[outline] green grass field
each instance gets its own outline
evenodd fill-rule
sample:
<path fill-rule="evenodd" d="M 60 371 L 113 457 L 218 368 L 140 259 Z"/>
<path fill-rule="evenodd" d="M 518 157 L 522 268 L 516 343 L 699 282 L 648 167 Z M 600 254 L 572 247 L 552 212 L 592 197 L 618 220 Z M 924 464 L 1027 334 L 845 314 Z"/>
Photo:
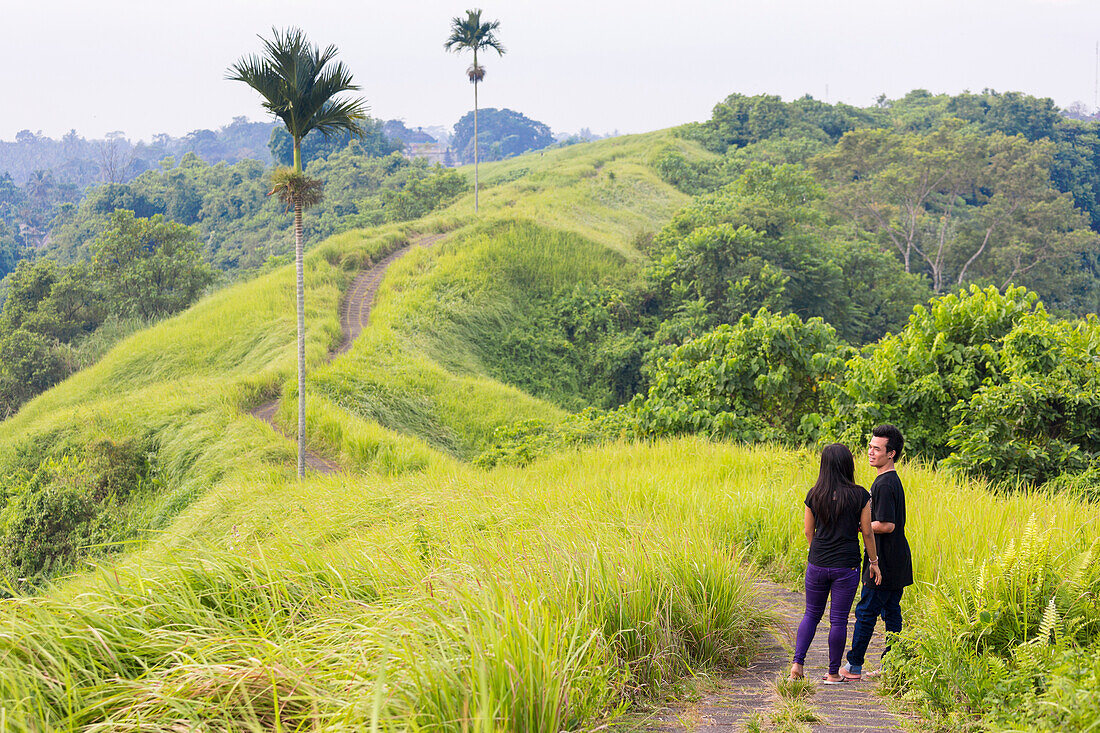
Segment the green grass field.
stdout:
<path fill-rule="evenodd" d="M 247 412 L 275 394 L 293 398 L 294 343 L 293 270 L 287 267 L 214 293 L 183 314 L 127 337 L 94 365 L 32 401 L 0 428 L 0 476 L 104 438 L 146 437 L 154 444 L 159 489 L 137 498 L 130 518 L 141 541 L 97 570 L 62 579 L 44 594 L 0 601 L 0 728 L 22 730 L 326 730 L 369 729 L 557 731 L 600 726 L 636 702 L 673 694 L 685 680 L 745 663 L 757 632 L 767 623 L 766 599 L 753 598 L 747 562 L 791 584 L 802 576 L 806 549 L 801 534 L 802 497 L 818 471 L 815 453 L 682 440 L 609 446 L 547 457 L 525 468 L 478 469 L 469 464 L 499 425 L 534 418 L 553 423 L 567 413 L 504 382 L 508 366 L 491 347 L 499 333 L 533 306 L 578 282 L 626 279 L 642 260 L 634 244 L 658 229 L 688 198 L 658 179 L 649 162 L 668 143 L 701 157 L 701 150 L 660 132 L 535 153 L 482 167 L 482 217 L 474 219 L 471 196 L 419 222 L 334 236 L 307 256 L 308 420 L 311 446 L 347 467 L 346 476 L 294 478 L 294 445 Z M 920 580 L 905 605 L 916 629 L 960 593 L 981 563 L 1015 545 L 1034 515 L 1055 567 L 1069 572 L 1100 535 L 1100 508 L 1067 496 L 1003 495 L 915 464 L 900 469 L 909 496 L 910 536 Z M 422 233 L 447 233 L 433 248 L 413 251 L 394 265 L 380 290 L 370 325 L 348 353 L 327 364 L 326 355 L 339 341 L 339 299 L 357 271 Z M 279 420 L 292 425 L 292 400 L 285 398 Z"/>

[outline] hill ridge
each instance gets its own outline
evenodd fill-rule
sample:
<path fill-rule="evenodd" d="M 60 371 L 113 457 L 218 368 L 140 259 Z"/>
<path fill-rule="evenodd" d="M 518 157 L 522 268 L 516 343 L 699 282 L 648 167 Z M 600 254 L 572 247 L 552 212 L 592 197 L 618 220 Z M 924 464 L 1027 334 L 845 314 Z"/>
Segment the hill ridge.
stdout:
<path fill-rule="evenodd" d="M 361 270 L 349 288 L 340 310 L 343 342 L 325 358 L 327 363 L 348 351 L 354 341 L 367 325 L 377 291 L 390 265 L 418 246 L 425 247 L 430 246 L 443 237 L 443 232 L 421 236 L 387 255 L 379 262 Z M 292 442 L 296 438 L 286 431 L 275 419 L 281 400 L 275 399 L 263 403 L 249 410 L 249 414 L 264 422 Z M 346 470 L 341 466 L 306 446 L 305 461 L 307 469 L 326 474 L 334 474 Z"/>

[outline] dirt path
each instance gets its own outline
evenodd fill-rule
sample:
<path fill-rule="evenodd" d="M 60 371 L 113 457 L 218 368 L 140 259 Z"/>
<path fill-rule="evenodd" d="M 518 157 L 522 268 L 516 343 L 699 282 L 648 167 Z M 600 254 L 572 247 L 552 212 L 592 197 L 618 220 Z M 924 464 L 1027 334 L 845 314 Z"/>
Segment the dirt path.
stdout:
<path fill-rule="evenodd" d="M 354 341 L 367 325 L 377 291 L 390 265 L 416 247 L 427 247 L 442 238 L 443 234 L 422 235 L 407 245 L 393 252 L 374 265 L 361 271 L 351 285 L 341 308 L 341 325 L 343 340 L 337 349 L 328 355 L 327 362 L 347 352 Z M 250 410 L 251 415 L 267 423 L 277 432 L 294 441 L 297 437 L 287 432 L 273 420 L 279 405 L 279 400 L 272 400 Z M 307 469 L 326 474 L 339 473 L 342 469 L 338 464 L 306 448 L 305 460 Z"/>
<path fill-rule="evenodd" d="M 688 705 L 667 707 L 657 712 L 640 730 L 657 732 L 688 731 L 706 732 L 754 730 L 751 722 L 756 721 L 760 730 L 792 730 L 787 727 L 773 726 L 771 719 L 780 704 L 775 682 L 778 676 L 786 677 L 789 672 L 795 633 L 804 611 L 803 595 L 767 581 L 758 581 L 756 588 L 761 602 L 771 601 L 781 620 L 780 627 L 750 666 L 723 680 L 716 691 L 706 694 L 697 702 Z M 884 733 L 905 730 L 905 718 L 890 711 L 876 692 L 876 682 L 869 680 L 837 686 L 825 686 L 819 682 L 828 669 L 828 613 L 826 611 L 807 656 L 805 668 L 806 678 L 816 682 L 816 692 L 805 701 L 819 720 L 804 724 L 804 729 L 815 732 Z M 880 622 L 867 657 L 868 668 L 877 668 L 883 640 L 883 630 Z M 852 625 L 853 619 L 849 620 L 849 642 Z"/>

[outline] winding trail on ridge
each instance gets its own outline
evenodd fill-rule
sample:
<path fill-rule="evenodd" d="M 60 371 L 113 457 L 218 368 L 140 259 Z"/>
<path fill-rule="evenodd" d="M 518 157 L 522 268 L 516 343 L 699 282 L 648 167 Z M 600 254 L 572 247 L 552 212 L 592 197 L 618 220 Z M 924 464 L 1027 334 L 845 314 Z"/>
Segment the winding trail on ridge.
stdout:
<path fill-rule="evenodd" d="M 716 689 L 692 703 L 667 705 L 634 730 L 658 733 L 685 731 L 704 733 L 746 730 L 755 718 L 763 730 L 772 729 L 770 718 L 781 706 L 774 681 L 788 673 L 795 631 L 803 613 L 804 603 L 802 594 L 759 578 L 754 584 L 758 599 L 770 602 L 780 621 L 779 627 L 762 641 L 760 651 L 750 665 L 721 680 Z M 877 683 L 871 679 L 839 686 L 824 686 L 818 680 L 815 694 L 806 701 L 819 719 L 805 727 L 816 733 L 845 731 L 851 733 L 892 733 L 906 729 L 906 718 L 889 710 L 877 691 Z M 422 235 L 359 273 L 350 287 L 341 307 L 342 342 L 328 357 L 327 362 L 345 353 L 368 324 L 377 291 L 390 265 L 417 247 L 427 247 L 442 239 L 443 234 Z M 806 660 L 807 679 L 819 680 L 827 668 L 828 614 L 819 626 Z M 274 421 L 280 401 L 273 400 L 253 408 L 250 413 L 293 442 L 295 438 Z M 337 463 L 306 448 L 306 468 L 326 475 L 344 471 Z M 868 664 L 875 667 L 882 648 L 882 630 L 880 625 L 868 651 Z"/>
<path fill-rule="evenodd" d="M 368 324 L 376 293 L 390 265 L 408 253 L 415 247 L 428 247 L 443 237 L 443 233 L 420 236 L 391 253 L 374 265 L 361 271 L 348 290 L 341 308 L 341 327 L 343 339 L 340 345 L 327 356 L 326 363 L 347 352 L 354 341 Z M 251 415 L 267 423 L 276 431 L 292 441 L 296 441 L 296 436 L 289 433 L 274 420 L 280 400 L 272 400 L 250 410 Z M 306 469 L 326 474 L 334 474 L 343 471 L 342 467 L 333 461 L 311 450 L 307 447 L 305 454 Z"/>
<path fill-rule="evenodd" d="M 795 633 L 804 611 L 804 595 L 770 581 L 759 579 L 754 582 L 757 599 L 765 603 L 770 602 L 779 619 L 779 626 L 772 634 L 762 639 L 760 651 L 750 665 L 721 680 L 716 690 L 705 694 L 696 702 L 687 704 L 672 704 L 661 709 L 637 730 L 665 733 L 688 731 L 703 733 L 752 730 L 751 723 L 755 719 L 762 731 L 772 730 L 771 716 L 780 710 L 781 703 L 776 688 L 776 677 L 786 677 L 789 673 Z M 909 719 L 890 710 L 877 690 L 878 684 L 874 678 L 833 686 L 824 686 L 821 681 L 828 668 L 828 611 L 818 628 L 806 659 L 805 670 L 806 678 L 815 682 L 815 694 L 804 700 L 819 720 L 803 724 L 814 733 L 834 732 L 863 733 L 890 733 L 906 730 Z M 877 669 L 883 645 L 883 627 L 879 623 L 867 654 L 867 668 Z M 854 618 L 849 616 L 849 644 Z"/>

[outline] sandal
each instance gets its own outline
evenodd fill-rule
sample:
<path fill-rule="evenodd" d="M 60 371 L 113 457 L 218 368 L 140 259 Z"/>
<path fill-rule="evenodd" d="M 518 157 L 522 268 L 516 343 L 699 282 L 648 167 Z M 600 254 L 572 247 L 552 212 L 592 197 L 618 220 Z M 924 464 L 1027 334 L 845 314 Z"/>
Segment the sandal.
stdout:
<path fill-rule="evenodd" d="M 827 675 L 822 678 L 823 684 L 828 685 L 841 685 L 845 684 L 849 681 L 842 676 L 839 680 L 834 680 L 830 679 L 828 675 Z"/>

